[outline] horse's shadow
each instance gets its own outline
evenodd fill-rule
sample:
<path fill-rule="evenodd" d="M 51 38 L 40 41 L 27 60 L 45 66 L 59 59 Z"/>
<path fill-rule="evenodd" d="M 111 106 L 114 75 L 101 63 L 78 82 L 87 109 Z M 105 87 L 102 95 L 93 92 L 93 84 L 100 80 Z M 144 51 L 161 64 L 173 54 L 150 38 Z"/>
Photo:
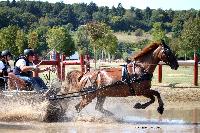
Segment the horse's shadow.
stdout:
<path fill-rule="evenodd" d="M 110 111 L 103 108 L 97 111 L 101 112 L 104 116 L 108 117 L 115 116 L 114 113 L 113 113 Z"/>
<path fill-rule="evenodd" d="M 185 88 L 185 86 L 177 86 L 181 83 L 170 83 L 167 85 L 161 85 L 161 87 L 165 87 L 176 88 Z M 196 86 L 187 86 L 187 88 L 196 88 Z"/>

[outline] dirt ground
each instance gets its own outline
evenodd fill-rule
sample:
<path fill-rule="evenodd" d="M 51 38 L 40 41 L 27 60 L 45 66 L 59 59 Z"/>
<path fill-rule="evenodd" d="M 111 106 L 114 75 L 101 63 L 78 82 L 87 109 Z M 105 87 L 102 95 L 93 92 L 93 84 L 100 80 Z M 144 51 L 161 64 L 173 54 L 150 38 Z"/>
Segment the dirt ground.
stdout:
<path fill-rule="evenodd" d="M 188 108 L 196 106 L 196 107 L 200 107 L 200 87 L 198 86 L 193 86 L 186 84 L 157 84 L 153 86 L 152 87 L 152 88 L 159 91 L 164 102 L 166 106 L 167 107 L 176 108 L 181 107 Z M 175 104 L 176 103 L 178 104 Z"/>

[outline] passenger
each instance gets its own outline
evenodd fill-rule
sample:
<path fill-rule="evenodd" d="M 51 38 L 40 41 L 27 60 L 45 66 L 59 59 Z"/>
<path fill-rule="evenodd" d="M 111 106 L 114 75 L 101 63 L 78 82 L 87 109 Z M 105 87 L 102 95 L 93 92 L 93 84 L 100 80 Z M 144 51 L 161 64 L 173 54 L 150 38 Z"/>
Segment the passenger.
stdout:
<path fill-rule="evenodd" d="M 1 50 L 0 52 L 0 91 L 4 89 L 5 84 L 4 80 L 2 76 L 2 72 L 1 68 L 3 65 L 2 66 L 1 55 Z"/>
<path fill-rule="evenodd" d="M 43 80 L 39 77 L 33 77 L 33 71 L 41 73 L 40 72 L 48 71 L 50 68 L 48 67 L 44 69 L 43 70 L 39 68 L 39 65 L 35 65 L 33 62 L 35 58 L 35 54 L 33 50 L 31 49 L 25 49 L 24 52 L 24 56 L 19 57 L 15 62 L 14 65 L 15 65 L 14 70 L 14 74 L 18 77 L 22 79 L 27 83 L 30 88 L 27 88 L 31 90 L 35 89 L 37 91 L 43 92 L 47 90 L 48 89 Z"/>
<path fill-rule="evenodd" d="M 7 76 L 8 78 L 8 73 L 11 72 L 11 67 L 9 63 L 10 59 L 11 61 L 12 56 L 11 52 L 9 50 L 5 50 L 1 52 L 0 63 L 0 87 L 1 91 L 3 89 L 5 89 L 6 79 Z"/>

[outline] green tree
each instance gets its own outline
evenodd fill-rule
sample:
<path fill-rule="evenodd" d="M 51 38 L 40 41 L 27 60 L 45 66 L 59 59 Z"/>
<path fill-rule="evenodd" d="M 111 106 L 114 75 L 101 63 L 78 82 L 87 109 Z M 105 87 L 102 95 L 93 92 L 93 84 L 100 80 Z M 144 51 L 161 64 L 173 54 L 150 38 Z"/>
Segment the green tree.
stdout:
<path fill-rule="evenodd" d="M 92 23 L 87 23 L 86 25 L 86 29 L 89 36 L 91 40 L 91 43 L 94 51 L 95 57 L 95 61 L 97 58 L 97 49 L 102 50 L 102 49 L 109 50 L 111 51 L 108 52 L 112 52 L 111 50 L 113 46 L 115 47 L 115 45 L 117 41 L 116 42 L 116 37 L 113 35 L 112 34 L 110 27 L 108 26 L 104 23 L 94 22 L 90 22 Z M 95 69 L 96 67 L 96 62 L 95 64 Z"/>
<path fill-rule="evenodd" d="M 86 54 L 88 51 L 90 41 L 88 37 L 89 37 L 87 34 L 86 27 L 84 26 L 79 26 L 78 30 L 75 32 L 74 36 L 75 46 L 79 53 L 80 54 Z"/>
<path fill-rule="evenodd" d="M 76 15 L 80 25 L 82 25 L 89 21 L 90 21 L 90 17 L 89 12 L 88 14 L 86 10 L 87 8 L 87 4 L 85 3 L 78 3 L 80 4 L 75 3 L 74 5 L 73 3 L 73 10 Z"/>
<path fill-rule="evenodd" d="M 76 15 L 73 10 L 72 7 L 67 7 L 69 8 L 65 7 L 59 14 L 58 17 L 62 19 L 61 20 L 62 25 L 68 25 L 66 24 L 71 23 L 75 29 L 76 28 L 78 27 L 78 23 Z"/>
<path fill-rule="evenodd" d="M 160 8 L 156 10 L 154 10 L 152 11 L 151 22 L 165 22 L 165 19 L 166 15 L 165 11 Z"/>
<path fill-rule="evenodd" d="M 39 26 L 41 27 L 37 27 L 34 31 L 38 34 L 38 44 L 37 51 L 39 54 L 40 55 L 46 54 L 44 53 L 47 51 L 48 47 L 46 40 L 46 39 L 48 28 L 47 26 Z"/>
<path fill-rule="evenodd" d="M 182 34 L 181 34 L 179 43 L 181 50 L 182 50 L 186 53 L 191 53 L 191 51 L 199 49 L 200 45 L 200 18 L 198 17 L 194 19 L 189 19 L 188 22 L 185 23 L 183 29 Z"/>
<path fill-rule="evenodd" d="M 36 50 L 37 51 L 39 45 L 39 41 L 37 32 L 33 31 L 31 31 L 28 36 L 28 47 Z"/>
<path fill-rule="evenodd" d="M 103 38 L 99 38 L 96 42 L 98 44 L 99 48 L 102 52 L 101 51 L 102 55 L 102 59 L 103 58 L 103 54 L 104 52 L 106 56 L 107 55 L 109 60 L 110 60 L 112 55 L 113 57 L 116 53 L 118 44 L 118 40 L 116 36 L 111 32 L 107 32 L 109 33 L 105 34 Z"/>
<path fill-rule="evenodd" d="M 50 29 L 49 29 L 47 33 L 47 42 L 50 49 L 56 49 L 56 51 L 60 53 L 64 53 L 67 56 L 69 56 L 75 53 L 75 47 L 74 42 L 71 35 L 70 34 L 69 30 L 65 29 L 67 28 L 61 27 L 54 27 Z"/>
<path fill-rule="evenodd" d="M 90 2 L 87 7 L 86 10 L 90 17 L 91 20 L 92 18 L 92 14 L 97 11 L 98 11 L 98 7 L 95 3 L 91 2 Z"/>
<path fill-rule="evenodd" d="M 144 11 L 144 18 L 147 23 L 151 22 L 150 21 L 150 19 L 152 14 L 152 10 L 148 7 L 146 7 L 146 9 Z"/>
<path fill-rule="evenodd" d="M 18 48 L 19 54 L 22 54 L 25 48 L 26 49 L 28 46 L 26 34 L 22 31 L 24 30 L 19 30 L 17 31 L 16 40 L 16 45 Z"/>
<path fill-rule="evenodd" d="M 123 4 L 119 3 L 117 9 L 116 7 L 117 13 L 118 16 L 123 16 L 125 14 L 125 10 L 122 5 Z"/>
<path fill-rule="evenodd" d="M 184 20 L 181 18 L 175 18 L 172 23 L 172 27 L 173 37 L 179 37 L 180 36 L 183 29 Z"/>
<path fill-rule="evenodd" d="M 0 35 L 0 50 L 4 50 L 7 49 L 11 51 L 14 55 L 17 55 L 18 53 L 18 49 L 15 43 L 17 31 L 20 29 L 16 26 L 9 26 L 7 27 L 6 27 L 2 29 L 1 28 Z"/>
<path fill-rule="evenodd" d="M 165 32 L 162 27 L 162 23 L 158 22 L 157 22 L 153 24 L 153 27 L 151 33 L 153 42 L 154 41 L 160 41 L 161 39 L 168 43 L 169 41 L 168 37 L 167 37 Z"/>
<path fill-rule="evenodd" d="M 62 2 L 55 2 L 57 3 L 53 4 L 53 10 L 52 11 L 53 15 L 56 15 L 57 17 L 57 13 L 58 15 L 65 6 L 66 5 Z"/>
<path fill-rule="evenodd" d="M 93 14 L 93 19 L 100 22 L 104 22 L 104 23 L 108 22 L 108 16 L 105 14 L 99 11 L 94 13 Z"/>

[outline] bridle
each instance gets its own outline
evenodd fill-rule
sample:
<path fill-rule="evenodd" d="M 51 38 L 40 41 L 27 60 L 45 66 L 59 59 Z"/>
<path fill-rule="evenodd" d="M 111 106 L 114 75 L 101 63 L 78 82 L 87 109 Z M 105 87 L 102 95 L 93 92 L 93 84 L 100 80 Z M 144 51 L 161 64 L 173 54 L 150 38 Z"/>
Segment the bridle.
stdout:
<path fill-rule="evenodd" d="M 167 45 L 162 45 L 162 49 L 159 53 L 158 57 L 166 63 L 165 65 L 170 65 L 170 61 L 169 63 L 170 57 L 169 56 L 171 52 L 171 51 L 168 47 Z M 167 59 L 166 60 L 165 62 L 163 58 Z M 164 58 L 164 56 L 165 56 L 165 57 Z"/>

